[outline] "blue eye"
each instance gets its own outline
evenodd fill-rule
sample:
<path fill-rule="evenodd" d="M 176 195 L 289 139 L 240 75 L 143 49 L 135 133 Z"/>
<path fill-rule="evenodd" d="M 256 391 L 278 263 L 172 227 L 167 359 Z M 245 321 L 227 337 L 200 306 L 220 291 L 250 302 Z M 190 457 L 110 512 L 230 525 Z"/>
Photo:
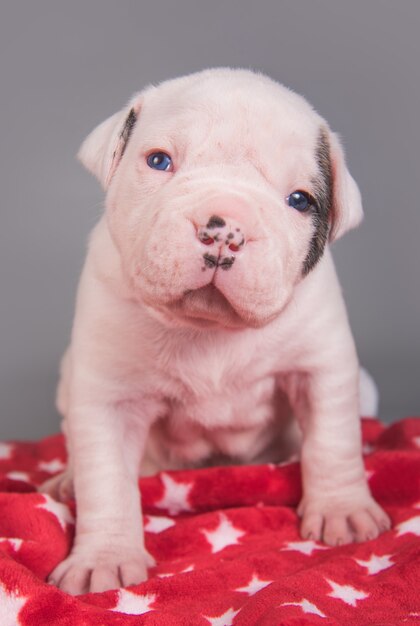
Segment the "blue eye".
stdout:
<path fill-rule="evenodd" d="M 172 160 L 170 156 L 164 152 L 152 152 L 147 158 L 147 163 L 149 167 L 158 170 L 165 171 L 169 171 L 172 167 Z"/>
<path fill-rule="evenodd" d="M 305 192 L 300 191 L 296 191 L 288 196 L 287 201 L 288 205 L 293 208 L 301 212 L 305 211 L 315 204 L 314 200 L 310 195 Z"/>

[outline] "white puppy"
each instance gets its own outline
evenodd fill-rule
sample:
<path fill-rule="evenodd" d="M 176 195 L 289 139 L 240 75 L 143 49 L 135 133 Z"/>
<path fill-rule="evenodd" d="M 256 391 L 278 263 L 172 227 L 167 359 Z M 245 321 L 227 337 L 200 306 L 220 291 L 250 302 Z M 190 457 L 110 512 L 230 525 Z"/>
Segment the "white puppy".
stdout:
<path fill-rule="evenodd" d="M 389 526 L 389 519 L 369 493 L 361 457 L 358 359 L 328 244 L 362 221 L 360 193 L 347 169 L 337 136 L 303 98 L 259 73 L 217 68 L 144 89 L 122 110 L 98 126 L 81 146 L 80 159 L 107 189 L 105 213 L 93 231 L 79 287 L 71 345 L 64 358 L 57 402 L 63 416 L 69 456 L 67 471 L 45 484 L 43 489 L 61 499 L 75 493 L 77 505 L 76 539 L 71 553 L 52 573 L 51 580 L 70 593 L 103 590 L 144 580 L 149 559 L 144 546 L 137 476 L 163 469 L 204 465 L 230 459 L 247 463 L 281 459 L 293 443 L 293 413 L 303 434 L 301 452 L 303 495 L 299 508 L 302 536 L 334 545 L 373 538 Z"/>

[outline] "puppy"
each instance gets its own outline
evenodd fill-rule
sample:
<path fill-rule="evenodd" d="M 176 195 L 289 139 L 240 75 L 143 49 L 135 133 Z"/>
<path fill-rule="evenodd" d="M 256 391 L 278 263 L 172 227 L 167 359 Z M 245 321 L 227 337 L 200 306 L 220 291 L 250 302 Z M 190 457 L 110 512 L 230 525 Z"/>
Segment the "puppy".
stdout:
<path fill-rule="evenodd" d="M 64 590 L 74 594 L 136 584 L 145 579 L 151 560 L 144 546 L 138 483 L 138 474 L 231 461 L 250 463 L 279 460 L 296 445 L 296 431 L 302 433 L 301 454 L 303 497 L 298 509 L 302 537 L 335 545 L 371 539 L 390 526 L 389 519 L 370 494 L 362 464 L 359 416 L 359 364 L 328 244 L 359 224 L 363 214 L 358 188 L 347 169 L 338 138 L 303 98 L 263 75 L 243 70 L 213 69 L 148 87 L 134 97 L 127 106 L 94 129 L 80 148 L 79 159 L 99 179 L 107 193 L 105 212 L 92 232 L 79 287 L 71 344 L 63 359 L 58 398 L 69 455 L 67 470 L 44 485 L 43 490 L 62 500 L 74 492 L 77 504 L 76 538 L 71 553 L 51 574 L 50 580 Z"/>

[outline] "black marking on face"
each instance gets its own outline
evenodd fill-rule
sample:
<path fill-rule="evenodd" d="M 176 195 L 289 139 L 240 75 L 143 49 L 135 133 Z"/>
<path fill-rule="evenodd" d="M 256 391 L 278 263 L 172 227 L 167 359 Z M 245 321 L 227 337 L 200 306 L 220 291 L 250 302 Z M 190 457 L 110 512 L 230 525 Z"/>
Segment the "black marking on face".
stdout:
<path fill-rule="evenodd" d="M 218 216 L 215 215 L 211 216 L 205 228 L 212 229 L 225 226 L 226 224 L 225 220 Z"/>
<path fill-rule="evenodd" d="M 234 235 L 231 231 L 227 236 L 228 239 L 233 239 L 234 237 Z"/>
<path fill-rule="evenodd" d="M 122 143 L 120 158 L 122 158 L 123 155 L 132 132 L 137 121 L 137 115 L 133 107 L 129 113 L 127 117 L 123 128 L 120 134 L 120 139 Z"/>
<path fill-rule="evenodd" d="M 318 137 L 316 149 L 316 159 L 319 171 L 319 176 L 313 181 L 316 204 L 312 212 L 312 218 L 314 226 L 314 232 L 309 246 L 309 250 L 304 262 L 302 271 L 304 276 L 310 272 L 322 256 L 324 251 L 328 236 L 333 199 L 333 178 L 327 130 L 323 127 L 321 127 Z"/>
<path fill-rule="evenodd" d="M 217 257 L 206 252 L 203 256 L 204 261 L 206 266 L 210 268 L 214 268 L 217 267 L 218 261 Z"/>
<path fill-rule="evenodd" d="M 219 263 L 218 265 L 224 270 L 229 270 L 232 266 L 235 260 L 235 258 L 233 257 L 224 257 Z"/>

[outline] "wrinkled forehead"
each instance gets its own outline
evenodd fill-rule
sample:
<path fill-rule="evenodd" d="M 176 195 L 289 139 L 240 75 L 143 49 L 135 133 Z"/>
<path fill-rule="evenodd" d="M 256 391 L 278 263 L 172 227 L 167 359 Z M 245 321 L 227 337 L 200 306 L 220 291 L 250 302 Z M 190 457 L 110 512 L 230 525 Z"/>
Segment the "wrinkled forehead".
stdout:
<path fill-rule="evenodd" d="M 215 80 L 210 82 L 173 84 L 163 85 L 146 94 L 141 113 L 137 137 L 144 149 L 160 148 L 174 151 L 184 158 L 234 162 L 246 159 L 258 162 L 258 166 L 268 170 L 283 161 L 292 167 L 299 162 L 301 168 L 311 169 L 315 168 L 315 153 L 322 120 L 304 99 L 281 85 L 272 83 L 262 85 L 248 80 L 246 84 L 230 84 L 228 80 L 222 81 Z"/>

